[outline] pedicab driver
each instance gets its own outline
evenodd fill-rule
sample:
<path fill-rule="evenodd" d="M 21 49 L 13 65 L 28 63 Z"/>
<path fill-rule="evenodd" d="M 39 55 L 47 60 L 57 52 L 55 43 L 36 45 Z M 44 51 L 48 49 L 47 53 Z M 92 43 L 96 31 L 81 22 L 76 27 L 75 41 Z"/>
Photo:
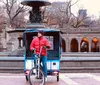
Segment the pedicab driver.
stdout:
<path fill-rule="evenodd" d="M 32 41 L 30 45 L 30 50 L 32 51 L 36 50 L 36 54 L 39 54 L 40 52 L 40 48 L 43 47 L 42 49 L 40 61 L 42 62 L 43 66 L 43 70 L 45 77 L 45 81 L 47 81 L 47 49 L 50 49 L 51 47 L 50 43 L 44 36 L 44 32 L 45 31 L 42 30 L 38 31 L 37 36 L 38 37 L 35 37 Z"/>

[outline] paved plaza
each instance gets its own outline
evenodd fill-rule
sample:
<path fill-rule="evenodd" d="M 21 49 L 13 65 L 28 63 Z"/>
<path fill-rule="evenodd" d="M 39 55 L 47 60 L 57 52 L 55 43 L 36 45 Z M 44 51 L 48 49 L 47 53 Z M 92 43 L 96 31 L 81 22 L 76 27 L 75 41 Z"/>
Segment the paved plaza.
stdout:
<path fill-rule="evenodd" d="M 48 80 L 46 84 L 47 85 L 100 85 L 100 73 L 61 73 L 60 76 L 60 81 L 58 82 L 56 81 L 56 77 L 52 76 L 54 77 L 48 76 Z M 0 77 L 0 84 L 3 85 L 29 85 L 29 84 L 25 79 L 25 78 L 24 74 L 8 74 L 10 73 L 2 74 L 1 72 Z"/>

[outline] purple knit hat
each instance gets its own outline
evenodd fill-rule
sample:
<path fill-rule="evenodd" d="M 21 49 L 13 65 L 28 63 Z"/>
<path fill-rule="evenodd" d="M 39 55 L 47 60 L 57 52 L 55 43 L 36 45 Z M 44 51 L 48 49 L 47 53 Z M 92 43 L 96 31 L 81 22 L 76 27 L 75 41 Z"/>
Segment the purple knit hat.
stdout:
<path fill-rule="evenodd" d="M 38 33 L 42 33 L 40 34 L 44 35 L 44 31 L 43 30 L 39 30 Z"/>

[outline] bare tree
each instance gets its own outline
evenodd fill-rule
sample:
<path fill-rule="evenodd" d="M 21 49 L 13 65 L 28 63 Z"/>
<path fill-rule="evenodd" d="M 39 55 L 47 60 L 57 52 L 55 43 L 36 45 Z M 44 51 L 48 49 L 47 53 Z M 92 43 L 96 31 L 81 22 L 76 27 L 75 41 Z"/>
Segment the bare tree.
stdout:
<path fill-rule="evenodd" d="M 73 4 L 72 1 L 73 0 L 67 0 L 65 4 L 65 7 L 64 5 L 62 10 L 60 7 L 60 11 L 65 15 L 62 16 L 64 23 L 69 25 L 70 23 L 71 17 L 72 19 L 73 13 L 71 11 L 72 6 L 73 6 L 80 0 L 76 0 Z"/>
<path fill-rule="evenodd" d="M 94 22 L 94 20 L 91 20 L 91 17 L 87 15 L 87 10 L 85 9 L 79 9 L 76 17 L 74 14 L 73 17 L 72 16 L 70 26 L 75 27 L 73 28 L 86 27 L 90 27 Z"/>
<path fill-rule="evenodd" d="M 77 0 L 75 1 L 77 2 L 72 3 L 72 0 L 68 0 L 65 2 L 58 2 L 52 3 L 51 7 L 47 7 L 46 13 L 47 17 L 46 16 L 47 20 L 48 23 L 47 24 L 49 23 L 49 25 L 52 21 L 52 20 L 56 20 L 57 26 L 58 24 L 61 29 L 65 23 L 66 24 L 69 25 L 71 22 L 72 15 L 73 15 L 71 11 L 71 7 L 77 3 L 79 1 Z M 50 21 L 51 21 L 51 22 L 50 22 Z"/>
<path fill-rule="evenodd" d="M 11 27 L 14 21 L 17 17 L 19 14 L 24 14 L 27 9 L 25 6 L 21 5 L 19 0 L 1 0 L 1 1 L 4 5 L 5 10 L 6 8 L 6 13 L 8 16 L 8 22 L 7 20 L 8 25 L 11 25 Z"/>
<path fill-rule="evenodd" d="M 46 12 L 45 13 L 46 16 L 45 17 L 47 21 L 47 25 L 50 26 L 52 26 L 54 23 L 56 26 L 57 27 L 62 28 L 65 26 L 63 25 L 73 27 L 75 28 L 84 27 L 82 26 L 87 27 L 92 26 L 90 25 L 94 23 L 94 21 L 90 19 L 92 18 L 88 16 L 87 15 L 86 10 L 82 8 L 79 9 L 76 17 L 71 11 L 72 6 L 73 6 L 80 0 L 76 0 L 76 2 L 72 3 L 72 0 L 67 1 L 69 0 L 65 1 L 67 2 L 56 2 L 52 3 L 52 5 L 46 8 Z"/>
<path fill-rule="evenodd" d="M 12 27 L 16 27 L 17 28 L 21 27 L 25 27 L 27 23 L 27 20 L 23 17 L 26 16 L 22 13 L 20 14 L 16 17 L 15 18 L 12 23 Z"/>
<path fill-rule="evenodd" d="M 3 7 L 1 5 L 0 8 L 0 32 L 1 32 L 5 25 L 5 22 L 6 18 L 3 11 Z"/>
<path fill-rule="evenodd" d="M 71 19 L 71 23 L 70 23 L 72 27 L 77 28 L 81 26 L 85 25 L 85 20 L 89 17 L 87 17 L 86 13 L 83 13 L 81 12 L 85 10 L 81 9 L 80 13 L 79 10 L 77 15 L 79 16 L 76 16 L 72 15 L 75 16 Z"/>

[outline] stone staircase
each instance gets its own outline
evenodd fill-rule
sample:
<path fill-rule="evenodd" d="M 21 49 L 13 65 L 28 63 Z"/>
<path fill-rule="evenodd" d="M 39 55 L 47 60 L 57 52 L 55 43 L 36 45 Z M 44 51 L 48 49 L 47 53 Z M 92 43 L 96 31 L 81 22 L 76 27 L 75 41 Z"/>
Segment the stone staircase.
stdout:
<path fill-rule="evenodd" d="M 24 72 L 23 68 L 24 70 L 24 58 L 22 57 L 0 57 L 0 73 L 23 73 Z"/>
<path fill-rule="evenodd" d="M 85 72 L 83 73 L 91 72 L 95 73 L 100 72 L 100 54 L 98 53 L 62 53 L 61 62 L 61 68 L 60 66 L 61 72 L 70 72 L 74 73 L 73 72 L 81 73 Z M 6 54 L 4 53 L 0 53 L 0 72 L 5 73 L 10 73 L 8 72 L 15 73 L 22 73 L 24 72 L 23 68 L 24 70 L 24 58 L 23 56 L 17 57 L 13 56 L 9 57 L 11 56 L 7 56 L 7 52 Z"/>
<path fill-rule="evenodd" d="M 100 53 L 64 53 L 62 54 L 61 63 L 61 69 L 60 67 L 62 73 L 63 72 L 74 72 L 77 73 L 75 72 L 80 73 L 84 73 L 91 72 L 95 73 L 100 72 Z"/>

